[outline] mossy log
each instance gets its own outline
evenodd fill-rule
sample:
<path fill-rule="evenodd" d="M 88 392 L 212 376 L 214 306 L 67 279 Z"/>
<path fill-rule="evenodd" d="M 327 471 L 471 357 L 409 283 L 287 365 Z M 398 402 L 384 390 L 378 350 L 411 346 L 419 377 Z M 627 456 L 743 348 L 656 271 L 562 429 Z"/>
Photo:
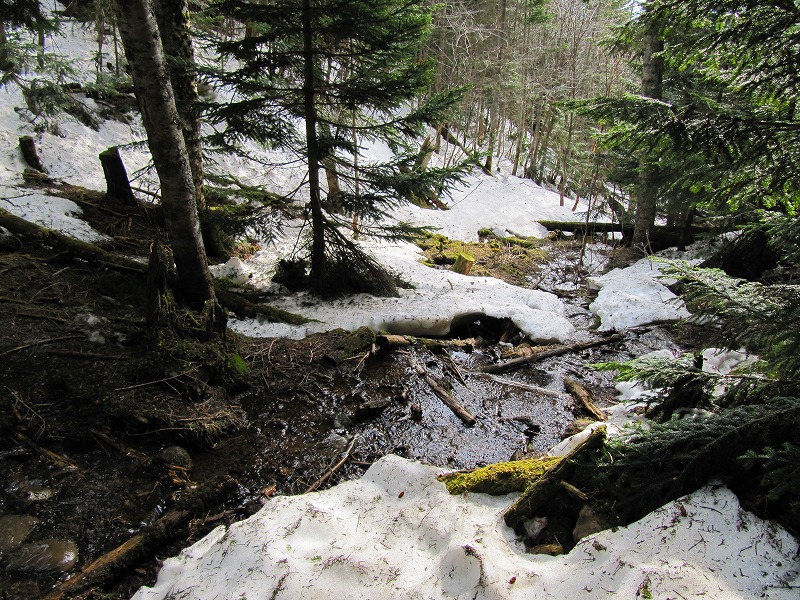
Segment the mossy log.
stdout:
<path fill-rule="evenodd" d="M 238 485 L 234 479 L 216 479 L 202 486 L 193 492 L 155 522 L 119 546 L 95 560 L 46 596 L 43 600 L 62 600 L 92 587 L 105 584 L 122 574 L 129 572 L 138 564 L 153 557 L 156 551 L 178 536 L 191 519 L 206 512 L 219 505 L 238 490 Z"/>
<path fill-rule="evenodd" d="M 515 492 L 522 492 L 547 471 L 561 461 L 563 457 L 545 457 L 541 458 L 496 463 L 467 471 L 460 471 L 443 475 L 437 478 L 444 483 L 449 493 L 456 494 L 467 492 L 484 493 L 492 495 L 503 495 Z"/>
<path fill-rule="evenodd" d="M 220 285 L 215 285 L 215 292 L 218 300 L 222 306 L 241 317 L 252 318 L 263 318 L 270 322 L 279 322 L 297 325 L 308 323 L 314 320 L 296 314 L 266 305 L 254 303 L 250 301 L 238 294 L 225 289 Z"/>
<path fill-rule="evenodd" d="M 528 488 L 523 493 L 504 514 L 504 519 L 507 525 L 515 529 L 522 526 L 525 521 L 537 515 L 542 507 L 552 500 L 555 489 L 562 488 L 562 482 L 567 480 L 573 473 L 576 459 L 582 455 L 596 451 L 603 446 L 606 438 L 606 427 L 603 425 L 598 427 L 584 440 L 560 461 L 556 465 L 549 469 Z"/>

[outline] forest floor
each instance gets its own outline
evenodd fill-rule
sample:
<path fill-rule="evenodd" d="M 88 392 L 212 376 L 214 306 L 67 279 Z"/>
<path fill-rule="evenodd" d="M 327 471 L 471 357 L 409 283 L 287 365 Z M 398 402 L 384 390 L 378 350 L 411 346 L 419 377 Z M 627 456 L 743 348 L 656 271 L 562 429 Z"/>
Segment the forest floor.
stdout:
<path fill-rule="evenodd" d="M 0 238 L 0 320 L 3 330 L 0 348 L 0 480 L 0 599 L 56 598 L 53 589 L 126 541 L 145 538 L 139 553 L 117 566 L 95 572 L 78 598 L 128 598 L 141 585 L 152 582 L 161 560 L 197 540 L 215 526 L 248 517 L 273 495 L 302 493 L 319 483 L 345 453 L 349 459 L 323 486 L 360 475 L 375 460 L 390 452 L 459 470 L 511 458 L 513 453 L 542 452 L 557 442 L 582 410 L 563 389 L 563 376 L 577 376 L 592 390 L 599 406 L 612 404 L 615 391 L 608 375 L 587 369 L 585 364 L 635 356 L 657 336 L 660 344 L 671 344 L 670 334 L 660 327 L 628 334 L 624 343 L 565 355 L 505 380 L 478 377 L 473 370 L 512 351 L 510 344 L 498 344 L 507 324 L 488 320 L 467 324 L 460 336 L 471 339 L 442 354 L 421 345 L 381 352 L 371 331 L 336 331 L 299 340 L 247 338 L 230 333 L 224 347 L 162 331 L 148 331 L 144 317 L 144 282 L 139 277 L 96 266 L 39 244 L 8 236 Z M 154 231 L 138 210 L 81 192 L 80 204 L 93 227 L 113 237 L 113 251 L 143 256 Z M 420 365 L 464 402 L 478 419 L 478 426 L 468 428 L 445 407 L 415 370 Z M 480 273 L 538 278 L 548 248 L 536 248 L 537 262 L 522 250 L 508 254 L 517 264 L 484 267 Z M 579 297 L 573 314 L 586 330 L 593 324 Z M 64 192 L 76 200 L 75 188 Z"/>

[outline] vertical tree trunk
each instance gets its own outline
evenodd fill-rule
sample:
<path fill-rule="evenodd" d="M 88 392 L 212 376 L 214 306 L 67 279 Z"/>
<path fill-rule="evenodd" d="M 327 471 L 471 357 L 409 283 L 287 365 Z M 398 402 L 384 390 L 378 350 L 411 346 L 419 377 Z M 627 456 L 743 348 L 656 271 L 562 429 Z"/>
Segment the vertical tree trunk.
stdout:
<path fill-rule="evenodd" d="M 327 273 L 325 251 L 325 217 L 322 209 L 319 174 L 320 164 L 315 91 L 315 73 L 311 10 L 311 0 L 303 0 L 302 5 L 304 80 L 303 90 L 309 176 L 309 197 L 312 223 L 311 282 L 316 291 L 321 291 L 325 284 Z"/>
<path fill-rule="evenodd" d="M 158 28 L 150 0 L 116 0 L 114 4 L 125 53 L 128 60 L 148 139 L 148 144 L 161 185 L 162 207 L 166 221 L 183 299 L 192 309 L 203 309 L 208 301 L 214 301 L 215 297 L 200 231 L 194 184 L 190 165 L 161 42 Z"/>
<path fill-rule="evenodd" d="M 153 4 L 174 94 L 179 119 L 189 158 L 198 209 L 201 217 L 205 211 L 205 198 L 203 192 L 203 169 L 200 115 L 197 106 L 198 102 L 196 68 L 189 28 L 188 0 L 154 0 Z"/>
<path fill-rule="evenodd" d="M 634 222 L 633 245 L 642 249 L 646 249 L 649 243 L 650 234 L 655 222 L 657 210 L 657 201 L 655 181 L 656 174 L 652 168 L 646 165 L 640 165 L 639 185 Z M 642 95 L 656 99 L 662 99 L 663 76 L 664 68 L 663 59 L 654 55 L 661 52 L 664 48 L 659 26 L 652 26 L 645 34 L 643 52 Z"/>

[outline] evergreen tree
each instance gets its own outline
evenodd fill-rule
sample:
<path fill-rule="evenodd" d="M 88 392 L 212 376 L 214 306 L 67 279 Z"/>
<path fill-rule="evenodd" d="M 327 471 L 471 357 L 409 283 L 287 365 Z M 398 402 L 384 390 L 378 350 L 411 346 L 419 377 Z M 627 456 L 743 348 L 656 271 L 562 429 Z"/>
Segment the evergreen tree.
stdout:
<path fill-rule="evenodd" d="M 442 122 L 447 110 L 458 100 L 459 92 L 444 92 L 419 100 L 432 83 L 433 65 L 419 55 L 431 22 L 431 10 L 416 0 L 276 0 L 264 3 L 235 0 L 221 0 L 212 5 L 212 14 L 231 17 L 244 25 L 236 38 L 218 43 L 219 55 L 230 67 L 217 75 L 221 84 L 235 87 L 236 95 L 229 103 L 212 106 L 209 119 L 225 126 L 215 142 L 231 147 L 246 138 L 292 151 L 308 165 L 308 213 L 311 223 L 310 284 L 317 293 L 334 294 L 345 290 L 389 294 L 396 293 L 393 279 L 338 229 L 349 223 L 341 215 L 358 218 L 370 233 L 400 235 L 403 230 L 370 228 L 393 201 L 429 197 L 458 177 L 458 169 L 427 169 L 414 140 L 431 124 Z M 362 161 L 360 144 L 378 141 L 387 143 L 395 157 L 380 164 Z M 325 166 L 330 184 L 327 197 L 318 172 Z"/>

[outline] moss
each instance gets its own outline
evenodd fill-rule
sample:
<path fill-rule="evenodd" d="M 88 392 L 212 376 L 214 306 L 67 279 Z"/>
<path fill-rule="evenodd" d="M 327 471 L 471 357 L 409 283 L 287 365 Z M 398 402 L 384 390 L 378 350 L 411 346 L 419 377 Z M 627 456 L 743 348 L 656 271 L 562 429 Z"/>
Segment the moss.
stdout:
<path fill-rule="evenodd" d="M 237 376 L 245 376 L 249 374 L 249 368 L 247 364 L 238 352 L 232 352 L 227 355 L 225 363 L 227 369 Z"/>
<path fill-rule="evenodd" d="M 523 491 L 546 471 L 554 466 L 560 461 L 562 457 L 545 457 L 542 458 L 496 463 L 470 471 L 443 475 L 438 479 L 444 482 L 448 491 L 452 494 L 460 494 L 468 491 L 493 495 L 503 495 L 513 492 L 519 492 Z"/>

